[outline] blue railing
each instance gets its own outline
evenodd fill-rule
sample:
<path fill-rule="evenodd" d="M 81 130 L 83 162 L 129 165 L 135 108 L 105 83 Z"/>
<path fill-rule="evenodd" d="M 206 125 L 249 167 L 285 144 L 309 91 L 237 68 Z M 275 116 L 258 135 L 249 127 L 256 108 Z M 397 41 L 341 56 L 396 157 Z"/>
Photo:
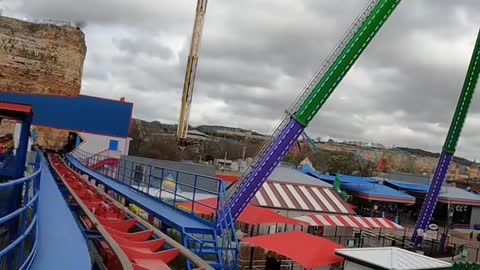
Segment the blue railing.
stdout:
<path fill-rule="evenodd" d="M 96 170 L 97 172 L 115 179 L 144 193 L 159 199 L 168 204 L 211 223 L 215 223 L 217 215 L 217 204 L 219 209 L 225 204 L 221 196 L 224 192 L 225 188 L 222 181 L 214 177 L 197 174 L 175 169 L 166 168 L 143 162 L 134 161 L 127 158 L 121 159 L 100 154 L 91 154 L 77 149 L 72 155 L 83 165 Z M 202 214 L 199 212 L 210 212 L 210 214 Z M 210 199 L 206 204 L 205 199 Z M 211 203 L 213 199 L 217 202 Z"/>
<path fill-rule="evenodd" d="M 16 209 L 5 209 L 3 210 L 11 211 L 0 218 L 0 228 L 7 230 L 3 237 L 0 249 L 0 260 L 2 265 L 2 269 L 28 269 L 33 261 L 37 248 L 38 218 L 37 214 L 40 183 L 40 175 L 39 156 L 37 156 L 35 163 L 32 168 L 33 172 L 25 177 L 0 184 L 0 190 L 3 194 L 8 196 L 8 200 L 7 205 L 12 203 L 12 200 L 19 200 Z M 8 208 L 5 204 L 3 208 Z"/>
<path fill-rule="evenodd" d="M 85 166 L 96 171 L 119 181 L 144 193 L 154 197 L 174 207 L 204 220 L 214 225 L 218 222 L 219 213 L 229 213 L 223 222 L 222 230 L 215 233 L 220 238 L 217 244 L 225 269 L 236 269 L 239 247 L 236 232 L 235 223 L 229 211 L 226 210 L 228 198 L 224 184 L 221 180 L 214 177 L 201 175 L 179 170 L 161 167 L 150 163 L 132 160 L 127 157 L 120 159 L 116 157 L 99 154 L 91 154 L 77 149 L 72 155 Z M 201 254 L 205 242 L 190 235 L 185 235 L 198 246 L 198 254 Z M 211 214 L 200 214 L 207 212 Z M 209 199 L 207 204 L 205 199 Z"/>

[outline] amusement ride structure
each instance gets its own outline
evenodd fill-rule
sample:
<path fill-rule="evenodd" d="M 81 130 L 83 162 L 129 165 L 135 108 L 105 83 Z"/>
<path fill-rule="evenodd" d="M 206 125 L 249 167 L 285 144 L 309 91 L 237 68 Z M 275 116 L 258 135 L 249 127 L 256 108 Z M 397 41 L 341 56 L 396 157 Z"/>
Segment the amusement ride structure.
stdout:
<path fill-rule="evenodd" d="M 134 161 L 120 160 L 98 154 L 93 155 L 78 149 L 65 155 L 39 153 L 35 166 L 37 175 L 42 171 L 42 177 L 50 173 L 60 189 L 84 236 L 93 246 L 109 269 L 169 269 L 168 263 L 181 255 L 186 259 L 186 269 L 236 269 L 239 250 L 235 224 L 240 215 L 296 141 L 302 134 L 315 147 L 304 131 L 362 53 L 399 4 L 401 0 L 371 0 L 360 14 L 284 116 L 267 142 L 261 147 L 252 164 L 237 182 L 227 190 L 222 181 L 216 178 Z M 419 232 L 427 226 L 436 203 L 439 191 L 454 152 L 479 73 L 477 65 L 480 55 L 480 36 L 474 52 L 460 100 L 441 157 L 417 226 Z M 29 131 L 32 112 L 30 107 L 0 103 L 0 115 L 18 118 L 22 123 L 20 143 L 15 156 L 17 162 L 11 171 L 2 168 L 1 172 L 10 173 L 9 178 L 18 179 L 7 184 L 0 184 L 0 189 L 31 182 L 34 197 L 23 196 L 24 205 L 36 204 L 38 187 L 36 174 L 23 178 Z M 193 144 L 187 138 L 189 113 L 191 104 L 200 42 L 207 0 L 198 0 L 196 16 L 182 97 L 182 106 L 177 134 L 179 145 L 183 147 Z M 15 213 L 0 218 L 0 224 L 15 216 L 26 213 L 21 206 L 21 188 L 12 193 L 14 205 L 10 207 Z M 131 203 L 145 211 L 150 222 L 154 217 L 160 221 L 159 230 L 128 209 Z M 28 253 L 21 256 L 20 263 L 30 264 L 36 245 Z M 206 217 L 195 214 L 195 208 L 208 208 L 215 213 Z M 36 226 L 36 211 L 30 224 L 23 222 L 22 229 L 27 232 Z M 216 199 L 216 207 L 201 202 L 202 195 Z M 24 242 L 26 236 L 22 235 L 7 248 L 12 249 Z M 181 245 L 166 235 L 172 230 L 180 237 Z M 179 203 L 190 203 L 192 208 L 178 207 Z M 413 239 L 417 244 L 422 240 L 417 233 Z M 0 258 L 10 251 L 1 250 Z M 336 187 L 339 191 L 340 178 L 336 182 Z"/>
<path fill-rule="evenodd" d="M 420 244 L 423 238 L 423 234 L 429 224 L 439 197 L 441 188 L 445 181 L 450 163 L 454 155 L 456 148 L 467 114 L 474 92 L 480 72 L 480 31 L 477 38 L 461 92 L 451 124 L 432 180 L 430 184 L 429 190 L 424 201 L 419 217 L 417 221 L 412 239 L 415 248 Z"/>
<path fill-rule="evenodd" d="M 188 173 L 179 171 L 173 172 L 173 177 L 176 181 L 175 190 L 162 190 L 162 186 L 156 188 L 149 183 L 156 178 L 163 180 L 166 169 L 144 164 L 143 171 L 150 172 L 146 185 L 128 177 L 119 181 L 107 177 L 93 170 L 91 166 L 97 162 L 86 153 L 78 152 L 66 155 L 67 165 L 96 180 L 110 190 L 121 195 L 127 201 L 135 204 L 151 215 L 162 221 L 162 232 L 170 228 L 180 232 L 183 245 L 201 258 L 207 260 L 211 266 L 217 269 L 233 269 L 237 267 L 236 263 L 239 247 L 236 237 L 235 222 L 252 198 L 285 155 L 329 97 L 398 5 L 401 0 L 372 0 L 358 17 L 320 68 L 285 115 L 271 137 L 258 152 L 252 165 L 238 181 L 227 192 L 222 182 L 215 178 L 193 175 L 193 185 L 182 184 L 179 180 Z M 182 115 L 188 116 L 188 110 L 193 91 L 193 75 L 195 70 L 200 36 L 199 31 L 200 27 L 195 26 L 192 45 L 191 56 L 187 65 L 187 73 L 182 102 Z M 210 207 L 195 199 L 195 194 L 206 189 L 199 187 L 206 182 L 214 182 L 218 189 L 213 193 L 217 198 L 217 206 L 214 210 L 216 214 L 206 220 L 195 215 L 193 209 L 197 207 Z M 193 199 L 188 199 L 192 204 L 191 212 L 176 208 L 177 203 L 183 196 L 178 191 L 182 189 L 193 189 Z M 160 194 L 170 193 L 172 199 L 167 202 L 164 198 L 156 199 L 150 198 L 151 191 L 160 189 Z M 179 140 L 186 137 L 186 131 L 188 127 L 188 117 L 181 117 L 180 121 L 186 124 L 176 133 Z M 206 2 L 201 2 L 201 8 L 197 7 L 196 25 L 202 23 L 203 19 L 198 20 L 198 15 L 203 18 Z M 125 170 L 125 167 L 135 168 L 138 164 L 120 164 L 119 171 Z M 131 187 L 138 186 L 140 193 L 130 191 Z M 151 172 L 155 170 L 161 173 L 155 177 Z M 189 262 L 187 266 L 190 270 L 194 266 Z M 103 158 L 97 156 L 98 162 L 102 162 Z M 85 160 L 89 160 L 89 166 L 85 166 Z"/>
<path fill-rule="evenodd" d="M 266 180 L 273 170 L 285 156 L 292 145 L 298 138 L 330 96 L 352 66 L 400 2 L 399 0 L 375 0 L 370 2 L 359 17 L 358 17 L 334 50 L 304 89 L 301 94 L 289 109 L 275 130 L 270 140 L 266 142 L 257 154 L 251 166 L 229 191 L 228 195 L 229 199 L 227 205 L 219 215 L 220 222 L 217 223 L 217 231 L 221 231 L 229 223 L 227 220 L 229 216 L 233 217 L 232 222 L 237 218 Z"/>
<path fill-rule="evenodd" d="M 195 78 L 199 54 L 200 45 L 206 10 L 208 0 L 198 0 L 197 4 L 196 13 L 190 48 L 185 77 L 182 98 L 180 114 L 177 130 L 177 140 L 181 150 L 186 146 L 194 144 L 197 142 L 188 139 L 189 117 L 193 94 Z"/>

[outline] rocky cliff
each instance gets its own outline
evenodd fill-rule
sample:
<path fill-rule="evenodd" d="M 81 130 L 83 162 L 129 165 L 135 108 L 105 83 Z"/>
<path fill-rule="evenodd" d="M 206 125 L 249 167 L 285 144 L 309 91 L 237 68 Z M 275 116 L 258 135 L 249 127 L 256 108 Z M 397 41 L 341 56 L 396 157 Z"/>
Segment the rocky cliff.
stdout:
<path fill-rule="evenodd" d="M 86 51 L 84 35 L 79 29 L 68 26 L 58 26 L 50 24 L 37 24 L 0 16 L 0 91 L 4 92 L 70 96 L 76 96 L 80 93 L 83 67 Z"/>
<path fill-rule="evenodd" d="M 70 26 L 59 26 L 51 24 L 37 24 L 0 16 L 0 92 L 49 95 L 56 96 L 76 96 L 80 93 L 83 69 L 86 52 L 85 37 L 82 31 Z M 37 130 L 37 143 L 45 149 L 59 150 L 66 144 L 69 132 L 40 126 Z M 4 133 L 13 133 L 13 128 L 8 125 L 8 121 L 2 121 L 0 129 Z"/>

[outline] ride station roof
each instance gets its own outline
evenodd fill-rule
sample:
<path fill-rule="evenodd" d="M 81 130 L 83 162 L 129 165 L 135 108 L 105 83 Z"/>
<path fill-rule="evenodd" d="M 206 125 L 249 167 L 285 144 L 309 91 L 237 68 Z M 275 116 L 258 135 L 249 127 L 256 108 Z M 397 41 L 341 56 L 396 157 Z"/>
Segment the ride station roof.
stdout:
<path fill-rule="evenodd" d="M 327 239 L 302 232 L 298 231 L 292 231 L 283 233 L 246 238 L 242 239 L 242 243 L 247 243 L 271 251 L 289 258 L 295 261 L 307 269 L 312 269 L 317 267 L 340 263 L 344 260 L 335 254 L 335 249 L 344 248 L 340 245 Z"/>
<path fill-rule="evenodd" d="M 326 182 L 333 183 L 335 180 L 336 176 L 332 175 L 327 175 L 316 172 L 313 168 L 308 165 L 304 165 L 302 168 L 301 172 Z M 368 177 L 362 177 L 345 175 L 341 175 L 341 182 L 344 183 L 351 183 L 362 184 L 367 182 L 370 183 L 375 183 L 379 181 L 375 179 Z"/>
<path fill-rule="evenodd" d="M 349 262 L 366 267 L 365 269 L 385 270 L 416 270 L 451 269 L 451 263 L 446 262 L 400 248 L 394 247 L 380 247 L 378 248 L 360 248 L 338 249 L 336 250 L 335 254 L 344 257 L 346 261 L 345 264 L 348 266 Z"/>
<path fill-rule="evenodd" d="M 346 190 L 353 194 L 354 196 L 370 200 L 394 202 L 411 204 L 415 203 L 415 197 L 404 193 L 397 190 L 377 183 L 378 180 L 368 177 L 364 177 L 341 175 L 342 189 Z M 331 182 L 335 182 L 335 176 L 319 174 L 309 166 L 303 166 L 302 172 L 323 181 Z"/>
<path fill-rule="evenodd" d="M 322 227 L 326 226 L 337 227 L 357 228 L 362 229 L 391 229 L 395 230 L 400 229 L 405 229 L 400 225 L 395 223 L 386 218 L 381 218 L 363 217 L 357 216 L 335 215 L 308 215 L 306 216 L 296 217 L 295 219 L 303 221 L 307 223 L 311 226 L 317 226 Z"/>
<path fill-rule="evenodd" d="M 342 185 L 342 188 L 348 191 L 357 197 L 362 198 L 369 200 L 381 201 L 402 203 L 411 204 L 415 203 L 415 197 L 410 195 L 388 187 L 380 184 L 372 183 L 366 183 L 360 184 L 348 183 Z"/>
<path fill-rule="evenodd" d="M 448 186 L 444 185 L 440 191 L 439 202 L 448 203 L 471 205 L 480 206 L 480 196 L 471 192 L 452 186 Z M 429 185 L 418 184 L 414 183 L 404 182 L 389 180 L 385 180 L 384 182 L 386 186 L 389 186 L 396 189 L 401 190 L 419 193 L 428 193 Z"/>

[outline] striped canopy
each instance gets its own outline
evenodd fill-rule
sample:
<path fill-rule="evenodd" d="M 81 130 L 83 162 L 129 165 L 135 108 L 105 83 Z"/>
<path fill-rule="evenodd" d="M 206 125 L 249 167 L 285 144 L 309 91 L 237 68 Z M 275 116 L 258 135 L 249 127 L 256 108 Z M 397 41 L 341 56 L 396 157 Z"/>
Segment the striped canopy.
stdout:
<path fill-rule="evenodd" d="M 334 215 L 309 215 L 305 216 L 297 217 L 295 219 L 303 221 L 313 226 L 330 226 L 334 227 L 338 226 L 365 229 L 404 229 L 401 225 L 395 223 L 386 218 L 358 217 L 360 216 Z"/>

